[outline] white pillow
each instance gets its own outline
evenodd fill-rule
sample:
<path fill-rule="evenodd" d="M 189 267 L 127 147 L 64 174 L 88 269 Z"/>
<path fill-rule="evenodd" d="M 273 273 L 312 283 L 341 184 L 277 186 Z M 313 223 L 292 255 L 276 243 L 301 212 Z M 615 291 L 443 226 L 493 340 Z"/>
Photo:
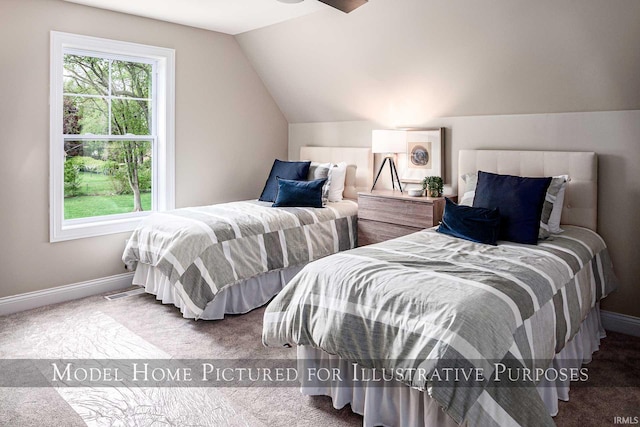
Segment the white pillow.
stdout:
<path fill-rule="evenodd" d="M 321 178 L 317 175 L 319 167 L 320 168 L 326 168 L 330 170 L 332 165 L 331 163 L 322 163 L 311 161 L 308 174 L 307 180 L 309 181 Z"/>
<path fill-rule="evenodd" d="M 322 188 L 322 203 L 324 207 L 328 201 L 328 197 L 330 184 L 330 172 L 332 165 L 331 163 L 325 163 L 311 162 L 307 179 L 309 181 L 320 179 L 327 179 Z"/>
<path fill-rule="evenodd" d="M 329 191 L 328 200 L 331 202 L 335 202 L 343 200 L 343 194 L 345 183 L 347 164 L 346 162 L 342 162 L 337 164 L 330 168 L 329 179 L 330 180 L 329 187 Z"/>
<path fill-rule="evenodd" d="M 553 178 L 559 178 L 564 180 L 554 200 L 552 200 L 553 206 L 551 213 L 547 222 L 548 231 L 551 233 L 556 234 L 562 233 L 564 231 L 560 227 L 561 216 L 564 203 L 564 199 L 567 182 L 571 181 L 569 175 L 562 175 Z M 547 198 L 549 195 L 547 193 Z"/>
<path fill-rule="evenodd" d="M 462 199 L 458 205 L 473 206 L 473 203 L 475 195 L 475 190 L 477 185 L 478 173 L 468 173 L 461 176 L 461 177 L 465 183 L 465 190 L 463 194 Z"/>

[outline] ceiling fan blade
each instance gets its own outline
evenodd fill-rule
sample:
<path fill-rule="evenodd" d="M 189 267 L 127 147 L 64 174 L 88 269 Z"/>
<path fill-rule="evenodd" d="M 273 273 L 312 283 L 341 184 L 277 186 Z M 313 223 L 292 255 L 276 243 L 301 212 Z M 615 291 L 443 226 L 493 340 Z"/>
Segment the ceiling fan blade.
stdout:
<path fill-rule="evenodd" d="M 348 13 L 365 4 L 369 0 L 319 0 L 319 1 L 344 12 Z"/>

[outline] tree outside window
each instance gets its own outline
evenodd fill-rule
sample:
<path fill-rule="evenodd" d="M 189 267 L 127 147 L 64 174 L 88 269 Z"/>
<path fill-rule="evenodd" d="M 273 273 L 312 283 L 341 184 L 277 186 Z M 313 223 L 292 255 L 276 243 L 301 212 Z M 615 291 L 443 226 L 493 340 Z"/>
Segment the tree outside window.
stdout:
<path fill-rule="evenodd" d="M 153 128 L 153 86 L 154 66 L 150 63 L 96 56 L 64 53 L 63 92 L 64 174 L 64 220 L 152 210 L 152 155 L 155 138 Z"/>

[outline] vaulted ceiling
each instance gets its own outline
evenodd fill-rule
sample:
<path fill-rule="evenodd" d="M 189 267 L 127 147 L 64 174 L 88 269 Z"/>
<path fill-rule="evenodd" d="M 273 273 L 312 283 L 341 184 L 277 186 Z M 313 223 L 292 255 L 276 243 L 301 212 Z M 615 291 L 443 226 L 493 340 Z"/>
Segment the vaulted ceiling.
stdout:
<path fill-rule="evenodd" d="M 453 116 L 568 112 L 640 109 L 640 1 L 634 0 L 545 0 L 533 1 L 493 0 L 489 2 L 470 0 L 373 0 L 347 15 L 316 0 L 287 4 L 270 0 L 64 0 L 233 34 L 290 123 L 360 120 L 369 120 L 393 126 L 420 125 L 432 117 Z"/>
<path fill-rule="evenodd" d="M 287 4 L 274 0 L 64 0 L 71 2 L 171 22 L 225 33 L 233 35 L 281 22 L 321 10 L 326 10 L 331 8 L 317 0 L 307 0 L 293 4 Z"/>
<path fill-rule="evenodd" d="M 246 33 L 236 37 L 290 123 L 360 120 L 369 120 L 393 126 L 421 125 L 431 117 L 640 109 L 640 2 L 636 0 L 603 1 L 599 0 L 542 0 L 530 2 L 507 0 L 480 1 L 418 0 L 373 0 L 351 14 L 321 12 Z"/>

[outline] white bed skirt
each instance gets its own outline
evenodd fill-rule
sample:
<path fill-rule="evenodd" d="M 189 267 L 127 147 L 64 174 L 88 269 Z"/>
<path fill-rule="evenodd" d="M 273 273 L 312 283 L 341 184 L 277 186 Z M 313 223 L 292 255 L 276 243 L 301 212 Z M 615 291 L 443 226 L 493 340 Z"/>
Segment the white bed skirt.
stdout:
<path fill-rule="evenodd" d="M 424 393 L 406 386 L 384 382 L 353 382 L 355 368 L 352 363 L 313 347 L 298 346 L 299 369 L 337 369 L 344 374 L 342 382 L 321 381 L 316 379 L 307 382 L 301 389 L 302 394 L 311 396 L 318 395 L 331 396 L 335 409 L 340 409 L 349 404 L 354 412 L 364 416 L 363 426 L 441 426 L 452 427 L 458 424 L 440 408 L 436 401 Z M 576 335 L 554 359 L 551 365 L 555 368 L 578 368 L 582 365 L 578 361 L 588 364 L 592 359 L 592 354 L 599 349 L 600 339 L 606 336 L 600 320 L 599 304 L 595 306 L 583 322 L 579 331 Z M 558 412 L 558 400 L 569 401 L 569 383 L 558 380 L 554 383 L 546 382 L 538 385 L 538 391 L 551 415 L 555 416 Z"/>
<path fill-rule="evenodd" d="M 223 319 L 226 314 L 242 314 L 250 311 L 265 304 L 272 298 L 304 267 L 302 265 L 265 273 L 228 286 L 222 289 L 206 307 L 200 319 L 207 320 L 216 320 Z M 159 270 L 148 264 L 138 263 L 133 280 L 133 284 L 143 286 L 146 292 L 154 295 L 164 304 L 172 304 L 179 308 L 184 318 L 195 319 L 196 315 L 183 302 L 175 288 Z"/>

